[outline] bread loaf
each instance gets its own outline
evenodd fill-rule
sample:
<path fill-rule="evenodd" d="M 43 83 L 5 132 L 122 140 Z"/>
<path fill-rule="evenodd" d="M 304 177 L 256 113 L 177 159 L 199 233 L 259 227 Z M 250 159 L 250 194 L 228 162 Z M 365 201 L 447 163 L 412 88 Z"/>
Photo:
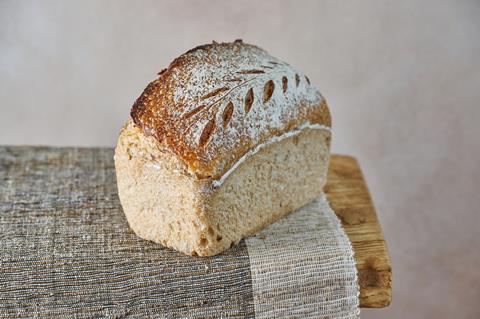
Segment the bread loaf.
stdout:
<path fill-rule="evenodd" d="M 209 256 L 217 254 L 317 197 L 325 184 L 329 158 L 331 120 L 326 101 L 306 75 L 255 46 L 236 41 L 232 43 L 214 43 L 197 47 L 178 57 L 151 82 L 133 105 L 130 118 L 121 130 L 115 153 L 115 161 L 120 201 L 130 226 L 138 236 L 164 245 L 190 255 Z"/>

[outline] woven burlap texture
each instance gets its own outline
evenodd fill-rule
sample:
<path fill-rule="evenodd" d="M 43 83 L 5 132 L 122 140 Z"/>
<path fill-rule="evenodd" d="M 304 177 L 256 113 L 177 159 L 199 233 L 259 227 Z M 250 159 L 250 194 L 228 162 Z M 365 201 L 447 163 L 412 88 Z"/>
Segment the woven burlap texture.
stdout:
<path fill-rule="evenodd" d="M 0 317 L 13 318 L 236 318 L 309 317 L 352 318 L 358 315 L 358 290 L 352 250 L 339 222 L 323 197 L 220 255 L 209 258 L 190 257 L 138 238 L 129 228 L 118 201 L 112 149 L 96 148 L 0 147 Z"/>

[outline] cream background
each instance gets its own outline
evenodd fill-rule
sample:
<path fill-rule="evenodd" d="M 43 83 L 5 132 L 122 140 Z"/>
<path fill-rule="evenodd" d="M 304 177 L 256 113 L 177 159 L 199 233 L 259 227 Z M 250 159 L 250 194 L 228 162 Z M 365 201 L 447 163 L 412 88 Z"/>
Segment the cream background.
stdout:
<path fill-rule="evenodd" d="M 120 125 L 127 118 L 130 106 L 146 85 L 173 58 L 194 46 L 213 40 L 224 41 L 240 38 L 256 44 L 305 71 L 328 99 L 333 114 L 334 126 L 333 151 L 355 155 L 359 158 L 370 186 L 388 242 L 394 267 L 394 298 L 391 306 L 383 310 L 364 310 L 361 318 L 480 318 L 480 216 L 479 203 L 480 175 L 478 167 L 480 156 L 480 1 L 137 1 L 1 1 L 0 7 L 0 144 L 96 145 L 113 147 Z"/>

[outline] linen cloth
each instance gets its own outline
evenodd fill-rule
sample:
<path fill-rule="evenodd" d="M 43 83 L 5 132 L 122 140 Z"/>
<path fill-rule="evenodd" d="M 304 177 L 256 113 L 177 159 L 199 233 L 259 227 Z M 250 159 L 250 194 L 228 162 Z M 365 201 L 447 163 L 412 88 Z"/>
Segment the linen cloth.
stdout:
<path fill-rule="evenodd" d="M 355 318 L 359 316 L 358 286 L 353 251 L 337 217 L 328 205 L 325 195 L 223 253 L 217 256 L 205 258 L 187 256 L 157 244 L 138 238 L 129 228 L 118 200 L 112 149 L 97 148 L 0 147 L 0 317 L 5 318 L 314 318 Z"/>

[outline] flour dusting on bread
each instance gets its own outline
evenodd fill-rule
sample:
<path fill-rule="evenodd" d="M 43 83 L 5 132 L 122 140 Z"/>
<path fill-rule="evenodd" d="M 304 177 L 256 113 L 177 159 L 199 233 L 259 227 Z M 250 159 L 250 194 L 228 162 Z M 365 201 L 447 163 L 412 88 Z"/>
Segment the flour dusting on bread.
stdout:
<path fill-rule="evenodd" d="M 269 138 L 297 128 L 306 122 L 330 126 L 330 119 L 327 106 L 322 96 L 316 87 L 312 85 L 306 75 L 271 55 L 259 47 L 237 41 L 232 43 L 215 43 L 198 47 L 187 52 L 174 60 L 166 70 L 162 71 L 159 78 L 151 83 L 136 102 L 132 110 L 132 118 L 146 133 L 155 136 L 167 151 L 171 151 L 182 158 L 196 175 L 202 178 L 219 178 L 248 151 Z M 224 156 L 225 152 L 231 156 Z"/>

